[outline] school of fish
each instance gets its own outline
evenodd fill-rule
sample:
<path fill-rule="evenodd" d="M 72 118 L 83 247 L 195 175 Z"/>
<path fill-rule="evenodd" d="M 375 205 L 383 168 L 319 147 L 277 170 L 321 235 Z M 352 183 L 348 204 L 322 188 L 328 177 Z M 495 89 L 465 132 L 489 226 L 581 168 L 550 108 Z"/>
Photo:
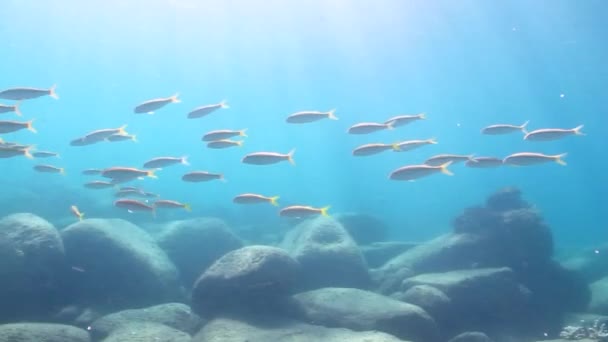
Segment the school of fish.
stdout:
<path fill-rule="evenodd" d="M 149 212 L 155 215 L 157 209 L 175 209 L 192 210 L 189 204 L 170 199 L 161 199 L 160 196 L 137 187 L 119 185 L 147 177 L 156 178 L 156 170 L 177 165 L 190 166 L 187 156 L 159 156 L 143 163 L 142 168 L 119 166 L 113 166 L 103 169 L 85 169 L 81 174 L 102 177 L 106 180 L 93 180 L 84 184 L 85 188 L 94 190 L 109 189 L 115 190 L 114 206 L 133 212 Z M 506 165 L 515 166 L 526 166 L 552 162 L 564 165 L 566 153 L 551 155 L 535 152 L 517 152 L 504 157 L 446 154 L 441 154 L 430 157 L 423 164 L 405 165 L 389 173 L 388 179 L 399 181 L 412 181 L 435 174 L 453 175 L 448 166 L 463 162 L 465 166 L 472 168 L 494 168 Z M 0 104 L 0 135 L 6 134 L 25 129 L 37 134 L 33 124 L 34 120 L 24 121 L 4 120 L 3 116 L 12 114 L 22 117 L 21 102 L 45 96 L 59 99 L 54 86 L 48 89 L 40 88 L 18 87 L 0 91 L 0 100 L 17 101 L 12 104 Z M 582 125 L 572 128 L 546 128 L 527 131 L 527 121 L 520 125 L 505 123 L 493 124 L 481 129 L 481 135 L 523 134 L 523 140 L 534 142 L 559 140 L 571 136 L 583 136 Z M 136 136 L 128 133 L 126 124 L 119 127 L 96 129 L 70 141 L 70 146 L 79 147 L 100 143 L 111 143 L 125 141 L 137 141 Z M 358 122 L 347 129 L 347 134 L 364 135 L 385 130 L 393 130 L 427 118 L 425 113 L 393 116 L 383 122 Z M 362 145 L 351 151 L 354 157 L 371 156 L 388 151 L 405 152 L 438 143 L 435 138 L 420 140 L 408 140 L 389 143 L 371 143 Z M 233 139 L 247 137 L 247 129 L 219 129 L 205 133 L 201 139 L 209 148 L 220 149 L 242 146 L 243 141 Z M 61 158 L 57 152 L 37 150 L 35 146 L 6 141 L 0 136 L 0 158 L 26 157 L 32 159 Z M 249 153 L 242 158 L 242 163 L 254 165 L 268 165 L 286 162 L 294 165 L 295 148 L 288 152 L 264 151 Z M 324 112 L 309 110 L 292 113 L 284 121 L 289 124 L 306 124 L 324 120 L 338 120 L 334 110 Z M 279 210 L 279 216 L 299 218 L 318 215 L 328 216 L 329 206 L 317 207 L 302 204 L 285 207 Z M 135 106 L 132 113 L 150 115 L 172 103 L 180 103 L 179 94 L 168 97 L 151 99 Z M 235 196 L 232 203 L 244 205 L 267 204 L 278 206 L 279 197 L 252 193 L 243 193 Z M 226 181 L 223 174 L 204 170 L 193 170 L 185 173 L 181 178 L 184 182 Z M 186 119 L 201 119 L 219 110 L 229 108 L 226 100 L 218 103 L 199 106 L 186 115 Z M 33 165 L 34 171 L 66 175 L 65 169 L 48 163 Z M 69 210 L 81 221 L 85 215 L 74 205 Z"/>

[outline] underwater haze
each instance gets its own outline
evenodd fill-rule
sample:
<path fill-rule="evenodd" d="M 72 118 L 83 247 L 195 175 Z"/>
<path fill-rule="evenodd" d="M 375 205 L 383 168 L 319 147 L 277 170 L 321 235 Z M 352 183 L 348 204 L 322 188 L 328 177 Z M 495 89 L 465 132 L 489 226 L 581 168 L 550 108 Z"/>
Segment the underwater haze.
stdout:
<path fill-rule="evenodd" d="M 0 171 L 0 342 L 111 342 L 115 341 L 230 342 L 461 342 L 466 341 L 523 342 L 581 340 L 608 341 L 608 128 L 608 20 L 608 1 L 360 0 L 48 0 L 4 0 L 0 2 Z"/>
<path fill-rule="evenodd" d="M 605 100 L 608 50 L 603 41 L 608 29 L 603 20 L 608 4 L 602 1 L 319 1 L 102 1 L 3 1 L 1 84 L 4 89 L 20 86 L 47 88 L 55 84 L 60 99 L 42 98 L 22 103 L 23 118 L 32 119 L 39 134 L 24 131 L 2 135 L 4 140 L 36 145 L 36 149 L 57 151 L 61 156 L 51 164 L 65 168 L 66 176 L 34 172 L 34 162 L 23 158 L 2 159 L 2 213 L 22 212 L 43 213 L 53 219 L 69 215 L 69 205 L 76 205 L 89 217 L 106 216 L 113 211 L 96 213 L 99 204 L 112 208 L 112 192 L 85 189 L 82 185 L 91 178 L 80 174 L 83 169 L 119 166 L 140 167 L 145 161 L 158 156 L 189 156 L 190 168 L 222 173 L 228 182 L 183 183 L 179 177 L 189 169 L 179 166 L 158 172 L 158 179 L 140 182 L 148 190 L 192 205 L 193 213 L 173 214 L 182 217 L 220 211 L 228 221 L 276 220 L 276 208 L 235 206 L 231 199 L 239 193 L 254 192 L 281 197 L 280 204 L 304 204 L 318 207 L 331 206 L 330 213 L 350 211 L 369 213 L 383 218 L 391 227 L 391 234 L 398 239 L 421 240 L 440 234 L 462 208 L 481 201 L 488 193 L 503 186 L 516 186 L 542 210 L 559 244 L 582 245 L 606 238 L 606 149 L 607 105 Z M 421 163 L 433 154 L 447 153 L 500 156 L 526 151 L 553 154 L 567 153 L 565 168 L 553 163 L 531 167 L 475 169 L 452 165 L 453 178 L 439 175 L 412 182 L 389 181 L 388 173 L 401 166 Z M 553 142 L 527 142 L 520 135 L 482 136 L 479 129 L 497 123 L 521 124 L 529 120 L 529 129 L 583 127 L 584 135 Z M 364 143 L 436 138 L 438 144 L 403 153 L 390 152 L 368 157 L 354 158 L 351 150 Z M 347 129 L 358 122 L 382 122 L 397 114 L 425 112 L 428 120 L 367 135 L 348 135 Z M 96 129 L 124 126 L 139 141 L 72 147 L 68 142 Z M 248 129 L 243 147 L 221 150 L 207 149 L 200 138 L 205 132 L 221 129 Z M 268 168 L 241 164 L 243 155 L 257 151 L 287 152 L 295 148 L 295 167 L 286 163 Z M 338 121 L 325 120 L 305 125 L 289 125 L 284 121 L 289 114 L 304 110 L 328 111 L 335 108 Z M 178 94 L 182 103 L 171 104 L 151 115 L 135 115 L 132 108 L 146 100 Z M 195 120 L 186 120 L 186 114 L 197 106 L 227 101 L 229 108 Z M 146 214 L 134 214 L 139 221 Z"/>

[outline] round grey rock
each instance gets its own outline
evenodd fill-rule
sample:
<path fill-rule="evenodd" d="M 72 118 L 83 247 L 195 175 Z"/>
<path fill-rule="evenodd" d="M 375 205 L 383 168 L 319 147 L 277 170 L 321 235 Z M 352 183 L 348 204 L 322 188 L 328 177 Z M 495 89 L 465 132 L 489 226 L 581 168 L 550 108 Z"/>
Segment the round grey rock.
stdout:
<path fill-rule="evenodd" d="M 136 323 L 153 323 L 162 324 L 189 334 L 193 334 L 199 329 L 202 324 L 202 320 L 195 314 L 191 310 L 189 306 L 181 303 L 168 303 L 140 309 L 130 309 L 110 314 L 102 317 L 94 321 L 91 325 L 91 334 L 96 338 L 103 338 L 111 334 L 116 330 Z"/>
<path fill-rule="evenodd" d="M 159 323 L 143 322 L 131 322 L 115 330 L 106 338 L 101 341 L 103 342 L 191 342 L 191 336 L 184 332 Z"/>
<path fill-rule="evenodd" d="M 26 319 L 32 315 L 49 312 L 55 304 L 54 300 L 58 298 L 57 293 L 59 286 L 59 281 L 66 266 L 65 261 L 64 245 L 58 232 L 52 224 L 40 217 L 27 213 L 20 213 L 7 216 L 0 220 L 0 280 L 0 321 L 7 320 Z"/>
<path fill-rule="evenodd" d="M 320 217 L 302 222 L 286 235 L 280 246 L 289 251 L 291 256 L 302 265 L 302 276 L 298 283 L 298 288 L 302 290 L 308 290 L 326 287 L 342 287 L 369 288 L 371 284 L 371 279 L 366 262 L 360 249 L 345 229 L 337 220 L 326 217 Z"/>
<path fill-rule="evenodd" d="M 192 342 L 287 342 L 346 342 L 408 342 L 386 333 L 371 331 L 359 332 L 343 328 L 331 328 L 294 321 L 279 317 L 258 317 L 239 320 L 228 318 L 217 318 L 205 325 L 202 330 L 193 337 Z"/>
<path fill-rule="evenodd" d="M 69 265 L 75 270 L 66 281 L 76 300 L 112 310 L 119 310 L 125 308 L 147 306 L 176 300 L 178 289 L 177 270 L 166 254 L 149 234 L 134 224 L 121 219 L 88 219 L 69 226 L 61 232 L 63 238 Z"/>
<path fill-rule="evenodd" d="M 401 294 L 397 299 L 419 306 L 429 313 L 433 317 L 441 321 L 444 319 L 448 319 L 450 315 L 450 309 L 452 302 L 450 298 L 442 291 L 434 287 L 427 285 L 416 285 Z"/>
<path fill-rule="evenodd" d="M 339 327 L 351 329 L 357 331 L 368 331 L 375 330 L 385 332 L 403 339 L 408 339 L 427 342 L 439 340 L 439 334 L 437 325 L 431 316 L 420 307 L 371 292 L 352 288 L 325 288 L 297 294 L 292 297 L 298 306 L 300 318 L 305 321 L 330 327 Z"/>
<path fill-rule="evenodd" d="M 182 281 L 189 289 L 194 282 L 211 264 L 222 256 L 231 251 L 243 247 L 243 242 L 234 234 L 223 220 L 216 218 L 196 218 L 187 220 L 170 222 L 167 226 L 160 234 L 157 239 L 160 246 L 169 256 L 179 270 Z"/>
<path fill-rule="evenodd" d="M 448 342 L 493 342 L 487 335 L 481 332 L 466 332 L 461 334 L 460 334 L 449 340 Z"/>
<path fill-rule="evenodd" d="M 196 313 L 206 316 L 213 315 L 221 311 L 233 309 L 242 309 L 258 307 L 269 307 L 274 301 L 280 301 L 292 292 L 299 270 L 299 264 L 283 250 L 275 247 L 263 246 L 248 246 L 228 253 L 211 265 L 195 283 L 192 293 L 192 308 Z"/>
<path fill-rule="evenodd" d="M 79 328 L 67 325 L 58 324 L 36 323 L 15 323 L 11 324 L 0 325 L 0 341 L 5 342 L 91 342 L 88 332 Z"/>

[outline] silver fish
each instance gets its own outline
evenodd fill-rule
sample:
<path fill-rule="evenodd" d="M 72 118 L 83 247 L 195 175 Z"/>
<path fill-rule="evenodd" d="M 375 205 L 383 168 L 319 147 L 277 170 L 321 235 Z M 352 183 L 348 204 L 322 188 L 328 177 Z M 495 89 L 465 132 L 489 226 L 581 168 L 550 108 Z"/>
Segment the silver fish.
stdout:
<path fill-rule="evenodd" d="M 561 129 L 557 128 L 541 129 L 535 130 L 528 133 L 524 136 L 524 140 L 533 141 L 549 141 L 558 140 L 567 136 L 576 135 L 586 135 L 581 131 L 584 125 L 580 125 L 576 127 L 571 129 Z"/>
<path fill-rule="evenodd" d="M 411 181 L 434 174 L 438 173 L 442 173 L 448 175 L 454 175 L 446 168 L 452 163 L 451 161 L 439 166 L 432 166 L 423 164 L 421 165 L 415 165 L 405 166 L 395 170 L 390 174 L 389 179 L 393 180 L 404 181 Z"/>
<path fill-rule="evenodd" d="M 15 100 L 19 101 L 24 100 L 32 99 L 48 95 L 55 99 L 58 99 L 58 96 L 55 91 L 57 85 L 53 85 L 51 88 L 47 89 L 32 88 L 24 87 L 20 87 L 8 89 L 0 91 L 0 99 Z"/>
<path fill-rule="evenodd" d="M 488 126 L 482 129 L 481 132 L 482 134 L 491 135 L 498 135 L 507 134 L 515 132 L 524 132 L 522 133 L 527 134 L 526 127 L 530 121 L 526 121 L 526 122 L 519 126 L 508 124 L 497 124 Z"/>
<path fill-rule="evenodd" d="M 546 155 L 541 153 L 523 152 L 521 153 L 516 153 L 508 156 L 503 159 L 503 164 L 507 165 L 522 166 L 526 166 L 540 164 L 550 162 L 555 162 L 561 165 L 565 166 L 566 162 L 562 159 L 568 154 L 566 153 L 555 155 Z"/>
<path fill-rule="evenodd" d="M 178 97 L 178 93 L 172 96 L 167 98 L 159 98 L 146 101 L 136 106 L 133 113 L 140 114 L 153 114 L 157 110 L 165 106 L 170 103 L 177 103 L 181 102 Z"/>
<path fill-rule="evenodd" d="M 339 120 L 335 115 L 335 110 L 331 110 L 327 112 L 313 111 L 303 111 L 292 114 L 287 117 L 286 122 L 289 123 L 300 124 L 305 123 L 309 123 L 324 119 Z"/>
<path fill-rule="evenodd" d="M 206 116 L 219 109 L 225 109 L 229 108 L 229 107 L 225 100 L 217 104 L 207 105 L 201 106 L 196 108 L 189 113 L 187 117 L 190 119 L 200 118 Z"/>
<path fill-rule="evenodd" d="M 295 165 L 295 160 L 294 162 L 293 156 L 295 152 L 295 149 L 292 149 L 289 153 L 285 154 L 278 153 L 274 152 L 257 152 L 246 155 L 242 160 L 242 163 L 248 164 L 259 165 L 264 165 L 275 164 L 284 161 L 288 161 L 293 165 Z"/>

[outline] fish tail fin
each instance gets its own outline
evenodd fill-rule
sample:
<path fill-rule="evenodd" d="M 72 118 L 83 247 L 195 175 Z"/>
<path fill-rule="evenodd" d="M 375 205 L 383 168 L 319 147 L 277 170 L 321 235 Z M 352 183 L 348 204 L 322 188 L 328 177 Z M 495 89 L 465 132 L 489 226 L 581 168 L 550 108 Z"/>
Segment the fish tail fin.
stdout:
<path fill-rule="evenodd" d="M 328 213 L 328 212 L 331 207 L 332 206 L 326 206 L 320 209 L 321 211 L 321 215 L 327 217 L 331 216 Z"/>
<path fill-rule="evenodd" d="M 440 169 L 442 173 L 448 175 L 448 176 L 452 176 L 454 175 L 448 168 L 448 166 L 452 164 L 452 161 L 449 161 L 445 163 L 441 165 L 440 164 Z"/>
<path fill-rule="evenodd" d="M 31 120 L 26 123 L 27 126 L 26 126 L 28 130 L 34 133 L 37 133 L 37 131 L 33 126 L 34 119 Z"/>
<path fill-rule="evenodd" d="M 220 107 L 224 109 L 226 109 L 230 108 L 227 102 L 227 100 L 222 100 L 220 103 Z"/>
<path fill-rule="evenodd" d="M 287 158 L 290 164 L 295 165 L 294 155 L 296 150 L 294 147 L 287 155 Z"/>
<path fill-rule="evenodd" d="M 281 197 L 279 196 L 274 196 L 270 198 L 270 202 L 273 206 L 277 206 L 279 205 L 278 203 L 278 199 Z"/>
<path fill-rule="evenodd" d="M 335 113 L 336 109 L 333 109 L 328 112 L 328 118 L 332 120 L 338 120 L 338 118 L 339 117 L 335 116 Z"/>
<path fill-rule="evenodd" d="M 391 149 L 392 147 L 393 151 L 397 151 L 395 152 L 401 151 L 400 145 L 397 141 L 396 143 L 391 144 Z"/>
<path fill-rule="evenodd" d="M 62 175 L 66 175 L 65 168 L 59 168 L 59 173 Z"/>
<path fill-rule="evenodd" d="M 52 86 L 49 90 L 49 96 L 50 96 L 55 99 L 59 99 L 59 97 L 57 93 L 56 92 L 56 84 Z"/>
<path fill-rule="evenodd" d="M 555 162 L 563 166 L 565 166 L 568 164 L 563 160 L 567 155 L 567 153 L 563 153 L 558 155 L 557 155 L 553 158 L 555 158 Z"/>
<path fill-rule="evenodd" d="M 438 142 L 436 138 L 430 138 L 432 139 L 428 139 L 427 142 L 430 144 L 438 144 Z"/>
<path fill-rule="evenodd" d="M 529 124 L 529 120 L 525 121 L 520 127 L 520 128 L 524 134 L 528 134 L 527 125 Z"/>
<path fill-rule="evenodd" d="M 222 174 L 219 175 L 219 180 L 225 183 L 226 181 L 227 183 L 227 181 L 224 175 Z"/>
<path fill-rule="evenodd" d="M 179 93 L 178 93 L 174 94 L 174 95 L 170 97 L 171 102 L 174 103 L 179 103 L 182 101 L 179 98 Z"/>
<path fill-rule="evenodd" d="M 155 173 L 157 171 L 155 170 L 149 170 L 147 171 L 146 172 L 146 176 L 152 178 L 156 179 L 158 178 Z"/>
<path fill-rule="evenodd" d="M 240 140 L 242 141 L 236 141 L 237 145 L 240 147 L 242 147 L 244 143 L 244 141 Z"/>
<path fill-rule="evenodd" d="M 192 210 L 192 208 L 190 204 L 186 203 L 185 202 L 184 206 L 183 206 L 186 211 L 191 212 Z"/>
<path fill-rule="evenodd" d="M 239 131 L 239 136 L 246 137 L 248 137 L 246 133 L 246 132 L 248 129 L 246 128 Z"/>
<path fill-rule="evenodd" d="M 80 212 L 77 214 L 79 221 L 83 221 L 85 214 L 85 213 Z"/>
<path fill-rule="evenodd" d="M 424 120 L 428 119 L 427 118 L 426 113 L 420 113 L 419 115 L 418 113 L 418 118 Z"/>
<path fill-rule="evenodd" d="M 21 101 L 17 102 L 14 106 L 14 111 L 17 116 L 22 116 L 22 113 L 20 109 Z"/>
<path fill-rule="evenodd" d="M 581 131 L 584 126 L 585 125 L 580 125 L 578 126 L 577 127 L 573 129 L 574 134 L 577 135 L 587 135 Z"/>
<path fill-rule="evenodd" d="M 189 157 L 188 156 L 184 156 L 182 157 L 181 158 L 181 164 L 188 166 L 190 166 L 190 164 L 188 160 Z"/>
<path fill-rule="evenodd" d="M 30 146 L 28 147 L 23 150 L 24 152 L 24 156 L 29 159 L 33 159 L 34 158 L 32 154 L 31 153 L 31 149 L 33 149 L 33 146 Z"/>
<path fill-rule="evenodd" d="M 136 135 L 134 134 L 132 135 L 131 136 L 131 140 L 136 143 L 137 143 L 139 142 Z"/>
<path fill-rule="evenodd" d="M 394 129 L 395 121 L 391 121 L 385 124 L 386 125 L 386 129 L 391 130 L 393 130 Z"/>
<path fill-rule="evenodd" d="M 128 135 L 128 134 L 126 130 L 126 129 L 128 125 L 126 124 L 122 125 L 122 126 L 118 128 L 118 133 L 116 134 L 121 135 Z"/>

